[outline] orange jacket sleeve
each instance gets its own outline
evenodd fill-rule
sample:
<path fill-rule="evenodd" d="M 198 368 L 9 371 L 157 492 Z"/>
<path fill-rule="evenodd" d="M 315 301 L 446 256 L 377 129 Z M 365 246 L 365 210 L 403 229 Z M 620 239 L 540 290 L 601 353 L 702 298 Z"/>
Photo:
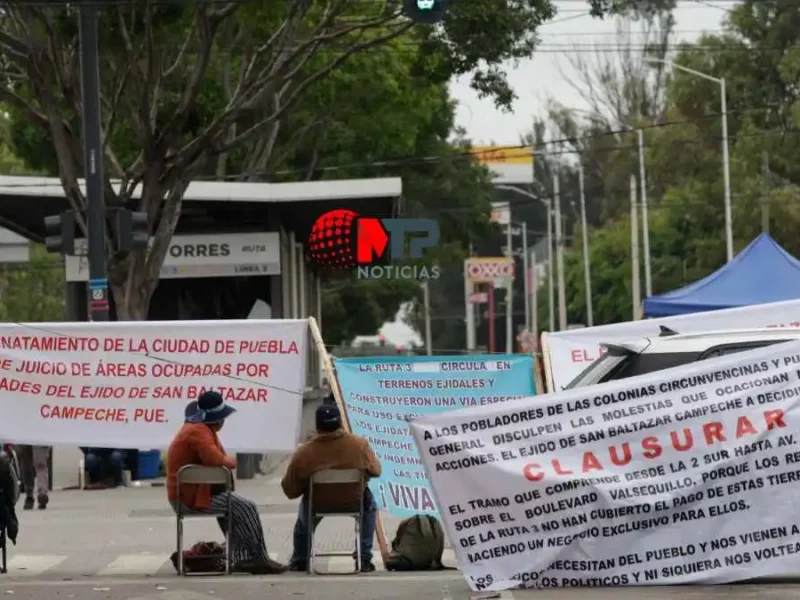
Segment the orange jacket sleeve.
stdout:
<path fill-rule="evenodd" d="M 202 464 L 205 466 L 224 466 L 233 469 L 236 465 L 236 461 L 225 453 L 216 442 L 215 435 L 213 431 L 207 428 L 207 432 L 200 433 L 196 433 L 196 448 Z"/>

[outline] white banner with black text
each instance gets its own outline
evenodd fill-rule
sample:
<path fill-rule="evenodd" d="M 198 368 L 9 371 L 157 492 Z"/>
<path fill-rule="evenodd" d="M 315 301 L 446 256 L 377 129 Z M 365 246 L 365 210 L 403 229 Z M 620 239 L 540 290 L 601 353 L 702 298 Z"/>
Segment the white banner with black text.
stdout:
<path fill-rule="evenodd" d="M 656 585 L 729 582 L 756 577 L 800 573 L 800 406 L 800 342 L 791 342 L 620 381 L 506 403 L 422 416 L 410 423 L 447 532 L 472 590 L 499 590 L 517 587 Z"/>

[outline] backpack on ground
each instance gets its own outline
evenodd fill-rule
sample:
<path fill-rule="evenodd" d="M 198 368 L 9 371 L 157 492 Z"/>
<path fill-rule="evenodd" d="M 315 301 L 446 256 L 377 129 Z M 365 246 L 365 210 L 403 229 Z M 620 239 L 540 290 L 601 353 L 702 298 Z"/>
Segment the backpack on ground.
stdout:
<path fill-rule="evenodd" d="M 416 515 L 402 521 L 399 525 L 394 539 L 392 543 L 392 549 L 385 563 L 385 569 L 393 571 L 441 570 L 450 568 L 442 564 L 445 538 L 443 529 L 438 519 L 432 516 L 424 515 Z"/>

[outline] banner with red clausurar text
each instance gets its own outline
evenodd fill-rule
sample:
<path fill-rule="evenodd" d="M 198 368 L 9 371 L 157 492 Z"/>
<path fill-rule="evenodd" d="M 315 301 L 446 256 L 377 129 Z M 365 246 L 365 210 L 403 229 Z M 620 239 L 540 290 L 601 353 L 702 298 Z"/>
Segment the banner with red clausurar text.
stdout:
<path fill-rule="evenodd" d="M 119 448 L 166 448 L 183 422 L 185 407 L 205 390 L 216 389 L 237 412 L 230 417 L 219 435 L 227 450 L 245 452 L 292 452 L 298 441 L 305 372 L 307 320 L 204 321 L 0 324 L 0 440 L 21 444 L 66 445 Z"/>
<path fill-rule="evenodd" d="M 529 587 L 615 586 L 723 583 L 765 576 L 796 574 L 800 563 L 800 444 L 800 342 L 790 342 L 615 382 L 506 403 L 422 416 L 410 423 L 449 538 L 471 588 L 477 591 Z"/>

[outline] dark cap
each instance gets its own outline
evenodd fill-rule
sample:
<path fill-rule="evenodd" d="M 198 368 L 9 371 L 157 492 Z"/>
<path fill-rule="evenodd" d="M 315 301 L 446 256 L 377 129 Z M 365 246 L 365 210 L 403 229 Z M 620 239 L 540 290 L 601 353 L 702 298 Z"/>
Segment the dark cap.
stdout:
<path fill-rule="evenodd" d="M 339 409 L 336 405 L 324 404 L 317 408 L 315 417 L 316 419 L 316 428 L 320 431 L 334 431 L 341 426 L 341 417 Z"/>

